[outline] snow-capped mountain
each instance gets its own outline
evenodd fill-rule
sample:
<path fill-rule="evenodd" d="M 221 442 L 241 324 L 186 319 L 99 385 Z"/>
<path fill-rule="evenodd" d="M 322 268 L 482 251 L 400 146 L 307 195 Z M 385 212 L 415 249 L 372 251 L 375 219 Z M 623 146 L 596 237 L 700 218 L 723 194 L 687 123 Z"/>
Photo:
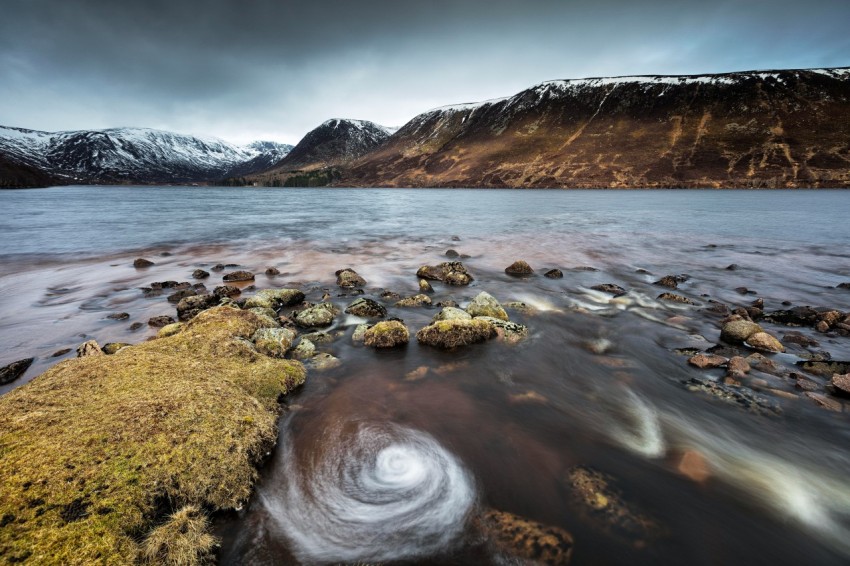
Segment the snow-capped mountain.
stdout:
<path fill-rule="evenodd" d="M 436 108 L 416 116 L 377 149 L 350 164 L 336 183 L 353 186 L 579 187 L 850 187 L 850 68 L 742 72 L 691 76 L 637 76 L 548 81 L 506 98 Z"/>
<path fill-rule="evenodd" d="M 101 183 L 125 182 L 132 183 L 174 183 L 215 181 L 236 174 L 246 174 L 267 168 L 282 160 L 293 146 L 271 142 L 256 142 L 243 146 L 232 144 L 219 139 L 185 135 L 145 128 L 116 128 L 101 130 L 61 132 L 52 133 L 0 126 L 0 154 L 13 163 L 35 168 L 66 182 Z"/>

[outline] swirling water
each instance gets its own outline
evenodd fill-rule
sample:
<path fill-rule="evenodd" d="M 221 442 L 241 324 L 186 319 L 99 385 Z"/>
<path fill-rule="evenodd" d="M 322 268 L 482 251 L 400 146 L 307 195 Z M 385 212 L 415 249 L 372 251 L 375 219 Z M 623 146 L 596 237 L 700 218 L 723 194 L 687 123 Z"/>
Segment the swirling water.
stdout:
<path fill-rule="evenodd" d="M 129 325 L 175 311 L 163 296 L 146 297 L 138 288 L 158 280 L 186 281 L 194 268 L 233 262 L 258 273 L 256 288 L 297 284 L 316 302 L 327 292 L 340 308 L 351 302 L 334 286 L 334 270 L 351 266 L 367 279 L 366 295 L 379 299 L 382 289 L 414 295 L 418 265 L 444 261 L 447 248 L 457 249 L 477 279 L 470 288 L 435 287 L 434 300 L 452 299 L 463 305 L 483 289 L 503 301 L 524 301 L 535 309 L 509 315 L 530 328 L 530 338 L 514 347 L 497 341 L 445 353 L 412 343 L 399 351 L 375 352 L 350 342 L 357 318 L 343 314 L 328 331 L 341 335 L 318 348 L 339 357 L 343 365 L 329 372 L 312 372 L 301 391 L 286 401 L 279 446 L 262 471 L 255 498 L 240 513 L 219 519 L 223 564 L 311 564 L 344 562 L 503 563 L 509 559 L 483 544 L 473 525 L 482 509 L 495 508 L 572 532 L 575 564 L 846 563 L 850 556 L 850 465 L 848 404 L 836 397 L 842 412 L 826 411 L 796 389 L 793 380 L 754 369 L 741 385 L 782 408 L 779 414 L 755 414 L 685 386 L 690 378 L 722 380 L 723 371 L 691 368 L 677 349 L 704 349 L 718 342 L 718 319 L 697 308 L 655 299 L 662 290 L 651 283 L 663 275 L 687 273 L 691 278 L 676 291 L 704 305 L 712 298 L 735 308 L 762 296 L 767 310 L 783 308 L 782 302 L 850 310 L 850 292 L 835 286 L 850 279 L 850 223 L 845 222 L 850 193 L 835 191 L 564 191 L 265 189 L 157 187 L 67 187 L 44 190 L 0 192 L 0 321 L 1 365 L 32 355 L 38 359 L 22 379 L 1 389 L 17 387 L 65 356 L 50 355 L 89 339 L 137 343 L 156 331 Z M 592 466 L 615 481 L 622 499 L 654 520 L 658 531 L 637 541 L 601 523 L 578 502 L 567 478 L 574 466 Z M 836 360 L 850 360 L 850 338 L 766 324 L 777 337 L 793 329 L 813 338 Z M 428 323 L 436 308 L 401 309 L 385 304 L 414 331 Z M 519 280 L 502 272 L 515 259 L 526 259 L 539 273 Z M 610 281 L 630 290 L 617 300 L 589 288 Z M 771 357 L 779 365 L 793 365 L 807 351 L 789 346 L 788 353 Z M 682 462 L 697 453 L 704 473 L 693 474 Z M 553 281 L 539 275 L 551 266 L 563 269 L 565 278 Z M 134 270 L 132 260 L 142 255 L 156 262 L 150 269 Z M 268 265 L 281 269 L 277 278 L 260 275 Z M 105 318 L 116 311 L 128 312 L 128 321 Z M 749 287 L 758 295 L 740 295 L 737 287 Z M 821 377 L 809 376 L 826 396 Z M 215 273 L 207 286 L 221 283 Z"/>

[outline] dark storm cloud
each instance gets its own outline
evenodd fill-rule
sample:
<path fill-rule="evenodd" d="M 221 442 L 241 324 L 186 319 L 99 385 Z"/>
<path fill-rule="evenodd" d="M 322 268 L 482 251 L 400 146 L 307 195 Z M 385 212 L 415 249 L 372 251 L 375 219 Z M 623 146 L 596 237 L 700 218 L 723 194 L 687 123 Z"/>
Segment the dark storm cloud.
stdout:
<path fill-rule="evenodd" d="M 135 1 L 5 0 L 0 21 L 0 124 L 55 129 L 140 125 L 216 135 L 237 141 L 261 137 L 295 142 L 307 130 L 329 117 L 354 117 L 396 126 L 432 106 L 509 95 L 545 79 L 604 75 L 719 72 L 742 69 L 849 65 L 850 42 L 844 28 L 850 17 L 850 4 L 831 0 L 670 1 L 538 0 L 383 1 L 287 2 L 265 0 Z"/>

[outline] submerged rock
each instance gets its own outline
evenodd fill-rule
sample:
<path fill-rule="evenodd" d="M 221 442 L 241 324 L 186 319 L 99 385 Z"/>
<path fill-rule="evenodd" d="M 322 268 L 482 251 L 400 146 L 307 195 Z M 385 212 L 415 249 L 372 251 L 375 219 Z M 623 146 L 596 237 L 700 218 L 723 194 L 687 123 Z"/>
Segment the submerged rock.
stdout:
<path fill-rule="evenodd" d="M 364 332 L 364 342 L 366 346 L 377 348 L 391 348 L 407 344 L 409 341 L 409 331 L 402 322 L 395 320 L 379 322 Z"/>
<path fill-rule="evenodd" d="M 781 414 L 781 409 L 776 402 L 764 396 L 755 393 L 749 389 L 742 387 L 735 387 L 703 378 L 693 378 L 684 382 L 688 390 L 706 393 L 722 401 L 740 406 L 750 412 L 761 415 L 771 414 L 776 415 Z"/>
<path fill-rule="evenodd" d="M 563 272 L 559 269 L 556 268 L 548 270 L 545 274 L 544 272 L 544 277 L 546 277 L 552 279 L 559 279 L 563 278 Z"/>
<path fill-rule="evenodd" d="M 529 275 L 534 273 L 534 271 L 526 261 L 522 260 L 517 260 L 505 269 L 505 273 L 513 275 Z"/>
<path fill-rule="evenodd" d="M 620 286 L 612 283 L 601 284 L 592 286 L 591 289 L 611 294 L 615 296 L 620 296 L 626 294 L 626 290 Z"/>
<path fill-rule="evenodd" d="M 365 298 L 358 298 L 351 303 L 345 310 L 346 313 L 367 318 L 384 318 L 387 314 L 386 308 L 382 305 L 371 299 Z"/>
<path fill-rule="evenodd" d="M 276 310 L 284 307 L 291 306 L 301 303 L 305 299 L 305 295 L 301 290 L 293 288 L 281 288 L 279 289 L 265 289 L 260 291 L 253 296 L 248 298 L 245 303 L 245 308 L 250 308 L 261 307 Z"/>
<path fill-rule="evenodd" d="M 491 294 L 481 291 L 470 303 L 465 310 L 473 317 L 479 317 L 479 316 L 496 318 L 505 321 L 509 320 L 509 317 L 498 301 Z"/>
<path fill-rule="evenodd" d="M 448 249 L 445 253 L 444 255 L 449 258 L 456 258 L 460 256 L 459 252 L 453 249 Z"/>
<path fill-rule="evenodd" d="M 337 285 L 342 288 L 352 288 L 366 286 L 367 281 L 353 270 L 354 269 L 346 268 L 335 272 L 337 279 Z"/>
<path fill-rule="evenodd" d="M 254 333 L 251 339 L 255 346 L 257 351 L 270 357 L 283 358 L 291 347 L 293 342 L 296 337 L 296 332 L 289 328 L 261 328 Z"/>
<path fill-rule="evenodd" d="M 574 543 L 572 535 L 563 529 L 527 519 L 505 512 L 489 509 L 475 519 L 474 523 L 477 530 L 483 534 L 498 554 L 513 558 L 508 563 L 520 563 L 543 564 L 555 566 L 563 566 L 569 564 L 572 555 Z"/>
<path fill-rule="evenodd" d="M 416 333 L 417 340 L 421 343 L 444 349 L 449 349 L 481 342 L 496 336 L 495 327 L 488 321 L 477 319 L 471 320 L 447 320 L 435 322 L 423 328 Z"/>
<path fill-rule="evenodd" d="M 23 375 L 33 362 L 35 358 L 28 358 L 13 362 L 4 367 L 0 368 L 0 385 L 6 385 L 18 379 Z"/>
<path fill-rule="evenodd" d="M 294 320 L 297 325 L 304 327 L 323 327 L 331 325 L 339 311 L 332 303 L 321 303 L 307 308 L 297 313 Z"/>
<path fill-rule="evenodd" d="M 457 286 L 467 285 L 473 281 L 473 277 L 461 262 L 446 262 L 433 266 L 421 266 L 417 272 L 417 276 L 424 279 L 431 280 L 437 280 L 452 285 L 459 285 Z"/>
<path fill-rule="evenodd" d="M 255 278 L 253 273 L 248 271 L 240 270 L 223 275 L 223 281 L 229 282 L 253 281 Z"/>
<path fill-rule="evenodd" d="M 432 299 L 426 295 L 422 294 L 418 294 L 412 297 L 405 298 L 395 303 L 395 307 L 418 307 L 424 305 L 432 305 Z"/>
<path fill-rule="evenodd" d="M 134 260 L 133 265 L 136 268 L 146 268 L 155 265 L 153 262 L 144 258 L 138 258 Z"/>

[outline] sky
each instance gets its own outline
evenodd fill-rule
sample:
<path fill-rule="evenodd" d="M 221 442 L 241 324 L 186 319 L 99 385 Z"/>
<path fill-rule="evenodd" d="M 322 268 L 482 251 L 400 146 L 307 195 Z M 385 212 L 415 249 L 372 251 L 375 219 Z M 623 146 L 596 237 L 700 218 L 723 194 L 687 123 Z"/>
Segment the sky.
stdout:
<path fill-rule="evenodd" d="M 643 74 L 694 74 L 760 69 L 850 66 L 850 2 L 843 0 L 342 0 L 284 1 L 280 0 L 3 0 L 0 12 L 0 124 L 51 131 L 136 126 L 218 137 L 239 143 L 263 139 L 295 144 L 309 130 L 330 118 L 363 119 L 398 127 L 419 113 L 438 106 L 508 96 L 545 80 Z"/>

